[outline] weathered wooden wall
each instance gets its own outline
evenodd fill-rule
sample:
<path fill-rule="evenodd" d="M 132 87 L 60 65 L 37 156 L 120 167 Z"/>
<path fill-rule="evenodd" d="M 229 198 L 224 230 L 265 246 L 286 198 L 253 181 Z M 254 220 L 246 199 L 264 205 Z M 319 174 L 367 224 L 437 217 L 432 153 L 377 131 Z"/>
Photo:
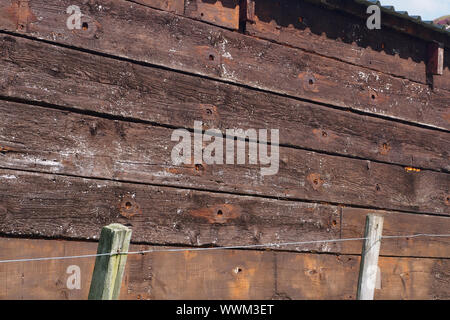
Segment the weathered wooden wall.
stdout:
<path fill-rule="evenodd" d="M 156 252 L 143 255 L 132 255 L 128 257 L 120 299 L 210 299 L 214 298 L 241 299 L 355 299 L 360 257 L 355 255 L 328 255 L 307 253 L 303 254 L 283 252 L 245 251 L 228 251 L 196 252 Z M 0 264 L 0 298 L 23 299 L 87 299 L 95 258 L 21 263 Z M 450 299 L 450 291 L 448 280 L 450 267 L 448 259 L 381 257 L 379 263 L 381 274 L 381 283 L 376 290 L 375 299 Z M 58 255 L 89 254 L 96 250 L 96 243 L 67 241 L 46 240 L 0 239 L 1 250 L 0 259 L 8 258 L 15 255 L 17 251 L 28 256 L 35 256 L 38 251 L 45 256 Z M 67 273 L 68 266 L 77 265 L 80 269 L 81 289 L 68 289 L 66 284 L 71 273 Z M 131 250 L 146 249 L 153 248 L 159 250 L 163 248 L 133 245 Z"/>
<path fill-rule="evenodd" d="M 224 0 L 0 0 L 0 259 L 94 253 L 101 226 L 114 222 L 131 225 L 136 248 L 155 246 L 222 246 L 362 237 L 365 215 L 373 211 L 385 215 L 384 235 L 425 233 L 448 234 L 450 230 L 450 37 L 439 34 L 436 38 L 445 45 L 444 75 L 427 75 L 427 31 L 407 22 L 393 21 L 415 36 L 387 26 L 375 31 L 367 31 L 361 7 L 330 10 L 314 1 Z M 274 248 L 270 251 L 241 250 L 193 253 L 158 253 L 130 257 L 122 298 L 136 299 L 219 298 L 280 299 L 354 299 L 361 242 L 342 242 Z M 171 134 L 175 128 L 193 129 L 194 120 L 202 120 L 205 128 L 280 129 L 280 169 L 278 175 L 262 177 L 257 165 L 216 165 L 178 166 L 171 163 Z M 389 299 L 449 299 L 450 238 L 412 238 L 383 240 L 380 262 L 383 282 L 375 297 Z M 67 299 L 86 298 L 94 259 L 86 260 L 0 264 L 0 298 L 38 298 Z M 82 30 L 69 30 L 66 25 L 68 5 L 78 5 L 84 15 Z M 73 263 L 82 268 L 82 290 L 68 290 L 66 268 Z"/>

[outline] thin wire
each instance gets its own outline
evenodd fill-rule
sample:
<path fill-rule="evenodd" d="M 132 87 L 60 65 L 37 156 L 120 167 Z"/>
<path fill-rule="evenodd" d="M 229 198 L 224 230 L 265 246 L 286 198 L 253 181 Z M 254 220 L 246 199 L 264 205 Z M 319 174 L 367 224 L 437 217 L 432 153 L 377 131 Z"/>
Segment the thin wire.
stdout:
<path fill-rule="evenodd" d="M 90 254 L 86 255 L 66 256 L 56 257 L 34 258 L 20 259 L 0 260 L 0 263 L 25 262 L 38 261 L 58 260 L 69 259 L 87 258 L 103 256 L 124 255 L 131 255 L 158 252 L 175 252 L 198 251 L 228 250 L 235 249 L 257 248 L 262 247 L 276 247 L 307 244 L 326 243 L 344 242 L 351 241 L 359 241 L 369 239 L 366 237 L 359 238 L 336 239 L 324 240 L 316 240 L 295 242 L 260 244 L 251 245 L 229 246 L 220 247 L 200 248 L 188 248 L 166 249 L 153 249 L 147 250 L 110 253 Z M 450 234 L 415 234 L 413 235 L 406 235 L 384 236 L 380 237 L 384 239 L 415 238 L 420 237 L 450 237 Z"/>

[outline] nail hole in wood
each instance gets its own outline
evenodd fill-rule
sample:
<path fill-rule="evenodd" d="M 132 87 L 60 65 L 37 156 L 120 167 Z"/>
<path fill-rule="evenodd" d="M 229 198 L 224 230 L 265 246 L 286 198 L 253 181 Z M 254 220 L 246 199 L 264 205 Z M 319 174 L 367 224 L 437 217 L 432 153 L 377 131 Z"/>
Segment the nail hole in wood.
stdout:
<path fill-rule="evenodd" d="M 222 216 L 223 214 L 222 210 L 218 210 L 217 213 L 217 215 Z"/>
<path fill-rule="evenodd" d="M 82 25 L 82 29 L 84 30 L 88 30 L 88 26 L 89 27 L 87 22 L 83 22 Z"/>
<path fill-rule="evenodd" d="M 210 61 L 214 61 L 215 58 L 214 55 L 210 54 L 212 55 L 209 55 L 209 59 Z"/>

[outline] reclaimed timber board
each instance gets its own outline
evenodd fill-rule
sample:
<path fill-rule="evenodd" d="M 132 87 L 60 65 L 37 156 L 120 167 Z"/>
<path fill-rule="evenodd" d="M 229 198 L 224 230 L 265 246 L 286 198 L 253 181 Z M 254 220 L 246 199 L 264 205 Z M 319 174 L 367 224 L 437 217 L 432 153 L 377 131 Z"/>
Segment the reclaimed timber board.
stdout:
<path fill-rule="evenodd" d="M 316 239 L 334 239 L 339 237 L 340 226 L 339 222 L 340 214 L 337 207 L 314 204 L 207 192 L 88 179 L 2 170 L 0 176 L 0 226 L 0 233 L 17 236 L 22 235 L 58 238 L 87 239 L 98 239 L 101 227 L 113 223 L 120 223 L 133 228 L 133 242 L 195 246 L 212 245 L 222 246 L 247 244 L 263 244 L 278 241 L 289 242 Z M 313 244 L 303 246 L 298 250 L 319 251 L 339 250 L 339 244 Z"/>
<path fill-rule="evenodd" d="M 230 164 L 174 164 L 172 160 L 172 150 L 179 142 L 171 140 L 173 129 L 145 124 L 122 121 L 21 104 L 0 102 L 1 130 L 0 145 L 4 146 L 0 161 L 0 167 L 86 177 L 165 185 L 177 187 L 291 199 L 298 199 L 423 213 L 450 214 L 449 205 L 450 174 L 425 170 L 409 171 L 403 167 L 316 153 L 311 151 L 285 147 L 279 147 L 279 170 L 272 175 L 262 175 L 261 169 L 269 166 L 260 164 Z"/>
<path fill-rule="evenodd" d="M 354 208 L 344 207 L 341 212 L 341 238 L 353 238 L 364 237 L 364 229 L 366 216 L 370 213 L 384 216 L 383 236 L 411 235 L 420 234 L 449 234 L 450 228 L 450 218 L 443 217 L 409 214 L 394 212 L 373 211 Z M 418 257 L 435 257 L 450 258 L 450 238 L 446 237 L 419 237 L 416 238 L 383 239 L 380 254 L 387 256 L 394 256 L 401 252 L 403 256 Z M 361 254 L 361 242 L 348 242 L 344 244 L 344 252 L 350 254 Z"/>
<path fill-rule="evenodd" d="M 448 104 L 449 91 L 433 89 L 426 85 L 349 64 L 312 53 L 251 37 L 170 13 L 123 1 L 98 0 L 95 5 L 83 5 L 81 0 L 48 1 L 38 0 L 29 3 L 27 25 L 17 29 L 17 11 L 9 0 L 1 0 L 0 30 L 20 33 L 58 43 L 144 62 L 239 84 L 335 106 L 450 130 L 450 108 Z M 66 25 L 67 15 L 64 10 L 70 5 L 79 5 L 84 15 L 86 30 L 69 30 Z"/>
<path fill-rule="evenodd" d="M 0 64 L 3 70 L 3 76 L 0 80 L 0 96 L 31 100 L 64 107 L 147 121 L 164 125 L 192 128 L 195 120 L 202 120 L 206 128 L 216 128 L 223 130 L 230 128 L 267 128 L 280 129 L 280 144 L 329 153 L 403 165 L 409 167 L 430 169 L 450 172 L 449 152 L 450 148 L 450 133 L 427 129 L 339 110 L 259 91 L 160 69 L 142 66 L 16 37 L 0 36 L 1 50 Z"/>
<path fill-rule="evenodd" d="M 408 34 L 426 41 L 434 41 L 439 42 L 450 48 L 450 38 L 445 31 L 437 31 L 435 28 L 425 27 L 409 17 L 394 14 L 388 9 L 381 8 L 383 18 L 381 24 L 381 28 L 388 27 L 393 28 L 399 32 Z M 354 2 L 338 0 L 328 0 L 324 1 L 320 0 L 304 0 L 309 2 L 322 5 L 333 10 L 338 10 L 342 12 L 346 12 L 352 15 L 365 19 L 368 17 L 367 10 L 367 3 L 359 2 Z M 390 13 L 385 14 L 386 10 Z"/>
<path fill-rule="evenodd" d="M 343 255 L 339 256 L 277 252 L 227 250 L 227 251 L 193 252 L 156 252 L 143 255 L 132 255 L 128 257 L 120 299 L 355 299 L 359 265 L 359 256 Z M 0 299 L 86 299 L 95 258 L 84 259 L 0 264 Z M 379 257 L 382 285 L 375 290 L 375 299 L 449 299 L 449 260 Z M 0 259 L 81 254 L 93 254 L 96 250 L 96 243 L 90 242 L 12 239 L 0 238 Z M 80 267 L 81 289 L 68 289 L 67 284 L 72 274 L 66 272 L 71 264 Z M 139 245 L 132 245 L 131 250 L 149 249 L 151 247 Z M 152 247 L 159 250 L 166 247 Z"/>
<path fill-rule="evenodd" d="M 186 0 L 186 4 L 184 14 L 185 16 L 196 19 L 216 25 L 234 30 L 239 30 L 239 12 L 240 14 L 239 0 Z"/>
<path fill-rule="evenodd" d="M 8 170 L 0 170 L 0 233 L 13 236 L 82 239 L 98 239 L 100 230 L 105 224 L 120 223 L 133 228 L 133 241 L 148 244 L 199 246 L 211 245 L 220 246 L 248 245 L 348 238 L 359 238 L 364 230 L 364 217 L 371 212 L 385 215 L 387 227 L 385 235 L 405 235 L 421 233 L 448 234 L 450 218 L 443 217 L 357 209 L 321 204 L 277 200 L 154 186 L 31 173 Z M 448 238 L 413 238 L 409 239 L 386 239 L 381 248 L 381 254 L 396 256 L 435 257 L 450 258 Z M 272 249 L 304 252 L 347 253 L 360 253 L 362 241 L 350 242 L 324 243 L 274 247 Z"/>
<path fill-rule="evenodd" d="M 161 0 L 127 0 L 129 1 L 141 4 L 153 8 L 171 12 L 191 18 L 202 21 L 233 30 L 239 29 L 239 0 Z"/>
<path fill-rule="evenodd" d="M 246 23 L 246 32 L 251 35 L 271 40 L 296 47 L 367 68 L 427 84 L 426 69 L 427 45 L 425 41 L 406 35 L 385 27 L 380 30 L 369 30 L 366 25 L 366 20 L 336 10 L 332 10 L 304 1 L 285 1 L 257 0 L 255 4 L 253 20 Z"/>
<path fill-rule="evenodd" d="M 184 13 L 185 0 L 128 0 L 128 1 L 137 3 L 154 8 L 159 9 L 166 11 L 173 12 L 173 13 L 183 15 Z"/>

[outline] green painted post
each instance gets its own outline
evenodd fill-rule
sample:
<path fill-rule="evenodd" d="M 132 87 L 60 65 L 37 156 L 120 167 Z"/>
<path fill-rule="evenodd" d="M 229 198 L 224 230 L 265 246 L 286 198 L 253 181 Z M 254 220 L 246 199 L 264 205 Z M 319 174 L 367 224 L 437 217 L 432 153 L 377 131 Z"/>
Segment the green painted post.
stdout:
<path fill-rule="evenodd" d="M 116 254 L 112 255 L 97 256 L 91 283 L 88 300 L 117 300 L 120 293 L 122 278 L 126 263 L 127 258 L 127 254 Z M 97 254 L 110 253 L 119 253 L 128 252 L 132 230 L 120 224 L 111 224 L 102 228 Z"/>

